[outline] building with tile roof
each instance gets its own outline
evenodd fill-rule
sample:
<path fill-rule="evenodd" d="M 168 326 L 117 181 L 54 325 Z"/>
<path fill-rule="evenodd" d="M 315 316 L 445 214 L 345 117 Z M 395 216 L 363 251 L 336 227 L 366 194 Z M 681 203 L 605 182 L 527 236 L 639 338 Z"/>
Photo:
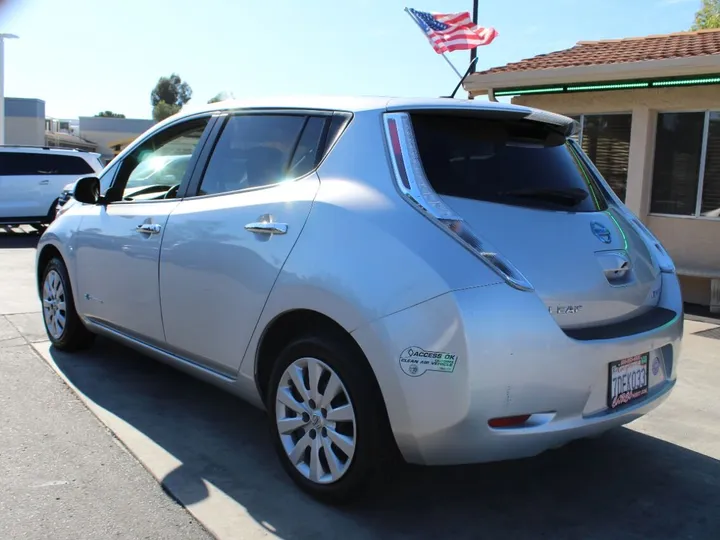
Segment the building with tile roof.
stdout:
<path fill-rule="evenodd" d="M 580 42 L 568 49 L 552 52 L 472 74 L 465 80 L 464 87 L 472 97 L 486 96 L 491 100 L 510 98 L 512 102 L 561 113 L 575 118 L 579 124 L 578 136 L 583 147 L 610 185 L 626 204 L 657 236 L 676 261 L 686 301 L 710 307 L 720 313 L 720 152 L 720 29 L 632 38 Z"/>

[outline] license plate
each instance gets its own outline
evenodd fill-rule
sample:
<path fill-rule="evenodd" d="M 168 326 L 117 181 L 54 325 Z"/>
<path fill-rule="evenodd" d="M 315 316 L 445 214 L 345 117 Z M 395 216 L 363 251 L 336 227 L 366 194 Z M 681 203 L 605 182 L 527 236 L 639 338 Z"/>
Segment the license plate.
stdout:
<path fill-rule="evenodd" d="M 615 409 L 621 406 L 626 405 L 648 394 L 648 379 L 649 353 L 611 362 L 609 366 L 608 395 L 607 404 L 609 409 Z"/>

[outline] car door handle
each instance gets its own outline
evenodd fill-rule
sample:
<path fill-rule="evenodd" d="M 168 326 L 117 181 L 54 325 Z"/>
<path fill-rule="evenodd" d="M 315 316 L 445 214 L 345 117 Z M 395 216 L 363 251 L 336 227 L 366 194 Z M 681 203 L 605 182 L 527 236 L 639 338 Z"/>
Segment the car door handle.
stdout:
<path fill-rule="evenodd" d="M 136 231 L 141 233 L 148 234 L 157 234 L 161 232 L 161 226 L 158 224 L 146 224 L 148 223 L 137 226 Z"/>
<path fill-rule="evenodd" d="M 49 184 L 49 180 L 45 179 L 47 180 L 43 180 L 39 182 L 39 185 L 47 185 Z"/>
<path fill-rule="evenodd" d="M 267 222 L 252 222 L 245 225 L 245 229 L 249 231 L 254 233 L 273 234 L 286 234 L 288 229 L 288 225 L 283 223 Z"/>

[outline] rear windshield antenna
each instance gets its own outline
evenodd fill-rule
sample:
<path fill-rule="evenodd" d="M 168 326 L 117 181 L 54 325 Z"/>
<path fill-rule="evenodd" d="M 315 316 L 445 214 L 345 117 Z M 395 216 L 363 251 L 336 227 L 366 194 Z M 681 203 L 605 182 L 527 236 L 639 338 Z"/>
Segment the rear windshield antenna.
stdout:
<path fill-rule="evenodd" d="M 465 73 L 458 83 L 450 96 L 439 96 L 446 98 L 454 98 L 458 90 L 461 86 L 464 81 L 471 72 L 471 71 L 478 58 L 476 57 L 471 60 L 471 61 Z"/>

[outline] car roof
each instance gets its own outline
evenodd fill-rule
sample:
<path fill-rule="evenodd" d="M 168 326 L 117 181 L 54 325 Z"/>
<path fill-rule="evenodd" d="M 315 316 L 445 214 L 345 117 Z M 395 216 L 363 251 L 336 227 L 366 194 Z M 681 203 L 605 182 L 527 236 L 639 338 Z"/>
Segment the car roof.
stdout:
<path fill-rule="evenodd" d="M 444 109 L 511 110 L 528 113 L 534 109 L 528 107 L 490 101 L 444 98 L 369 96 L 321 96 L 300 95 L 296 96 L 273 96 L 251 99 L 236 99 L 195 106 L 187 105 L 178 116 L 184 116 L 201 112 L 221 110 L 248 109 L 301 109 L 358 112 L 373 110 L 394 110 L 422 108 Z"/>
<path fill-rule="evenodd" d="M 97 157 L 101 157 L 101 154 L 82 150 L 69 148 L 49 147 L 25 145 L 0 145 L 0 152 L 31 153 L 45 153 L 52 152 L 53 154 L 66 155 L 72 155 L 76 156 L 81 155 L 89 155 Z"/>

